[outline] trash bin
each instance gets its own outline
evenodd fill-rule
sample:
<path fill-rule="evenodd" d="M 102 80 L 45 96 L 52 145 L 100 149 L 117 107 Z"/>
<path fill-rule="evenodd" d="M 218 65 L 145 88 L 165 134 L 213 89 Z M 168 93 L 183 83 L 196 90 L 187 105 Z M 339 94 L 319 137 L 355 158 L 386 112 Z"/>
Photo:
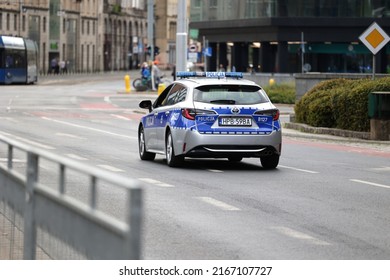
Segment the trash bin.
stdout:
<path fill-rule="evenodd" d="M 370 135 L 372 140 L 390 140 L 390 92 L 373 92 L 369 94 L 368 105 L 368 114 L 370 118 Z"/>

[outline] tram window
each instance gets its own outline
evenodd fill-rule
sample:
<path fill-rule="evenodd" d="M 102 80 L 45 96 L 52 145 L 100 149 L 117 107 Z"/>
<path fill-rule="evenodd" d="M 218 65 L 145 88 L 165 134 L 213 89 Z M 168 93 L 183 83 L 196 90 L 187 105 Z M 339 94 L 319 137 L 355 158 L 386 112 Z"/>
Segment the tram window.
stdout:
<path fill-rule="evenodd" d="M 25 52 L 21 50 L 7 50 L 4 52 L 5 60 L 5 68 L 25 68 L 26 66 Z"/>

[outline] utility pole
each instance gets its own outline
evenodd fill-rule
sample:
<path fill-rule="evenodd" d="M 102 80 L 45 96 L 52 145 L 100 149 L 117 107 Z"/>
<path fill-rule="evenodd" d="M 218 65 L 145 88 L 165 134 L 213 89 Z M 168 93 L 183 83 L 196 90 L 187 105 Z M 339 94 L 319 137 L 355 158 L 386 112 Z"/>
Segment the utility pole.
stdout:
<path fill-rule="evenodd" d="M 148 0 L 147 5 L 147 17 L 148 25 L 147 30 L 148 46 L 150 46 L 150 60 L 153 61 L 154 59 L 154 0 Z"/>
<path fill-rule="evenodd" d="M 147 29 L 148 41 L 148 45 L 150 48 L 150 60 L 152 64 L 151 68 L 152 90 L 156 90 L 155 85 L 155 79 L 153 71 L 154 55 L 154 31 L 153 33 L 154 25 L 154 0 L 148 0 L 147 5 L 147 13 L 148 25 Z"/>
<path fill-rule="evenodd" d="M 187 17 L 186 19 L 187 11 L 187 0 L 178 0 L 177 21 L 176 45 L 176 71 L 186 71 L 187 65 Z"/>

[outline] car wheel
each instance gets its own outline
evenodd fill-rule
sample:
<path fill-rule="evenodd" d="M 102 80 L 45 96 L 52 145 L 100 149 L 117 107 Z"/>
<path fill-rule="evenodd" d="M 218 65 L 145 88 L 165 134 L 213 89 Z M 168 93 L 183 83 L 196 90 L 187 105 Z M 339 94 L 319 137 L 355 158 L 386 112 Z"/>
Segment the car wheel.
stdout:
<path fill-rule="evenodd" d="M 138 139 L 139 149 L 139 153 L 141 160 L 154 160 L 154 159 L 156 155 L 155 153 L 151 153 L 146 151 L 145 139 L 144 130 L 142 126 L 139 129 Z"/>
<path fill-rule="evenodd" d="M 272 154 L 274 155 L 268 156 L 260 157 L 260 160 L 262 165 L 264 169 L 274 169 L 278 166 L 280 155 L 276 154 Z"/>
<path fill-rule="evenodd" d="M 184 161 L 184 156 L 181 155 L 176 157 L 173 145 L 173 141 L 172 134 L 168 131 L 166 138 L 166 161 L 168 166 L 173 167 L 177 167 L 182 165 Z"/>
<path fill-rule="evenodd" d="M 228 160 L 231 162 L 238 162 L 242 161 L 243 157 L 235 156 L 231 156 L 233 157 L 228 157 Z"/>

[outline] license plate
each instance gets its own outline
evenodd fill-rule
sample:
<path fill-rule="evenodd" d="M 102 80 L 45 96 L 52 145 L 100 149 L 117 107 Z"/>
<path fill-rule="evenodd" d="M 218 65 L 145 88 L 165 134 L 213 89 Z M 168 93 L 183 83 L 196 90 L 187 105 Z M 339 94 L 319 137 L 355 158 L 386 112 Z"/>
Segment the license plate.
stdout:
<path fill-rule="evenodd" d="M 219 125 L 224 126 L 252 126 L 252 119 L 248 117 L 221 117 L 219 120 Z"/>

